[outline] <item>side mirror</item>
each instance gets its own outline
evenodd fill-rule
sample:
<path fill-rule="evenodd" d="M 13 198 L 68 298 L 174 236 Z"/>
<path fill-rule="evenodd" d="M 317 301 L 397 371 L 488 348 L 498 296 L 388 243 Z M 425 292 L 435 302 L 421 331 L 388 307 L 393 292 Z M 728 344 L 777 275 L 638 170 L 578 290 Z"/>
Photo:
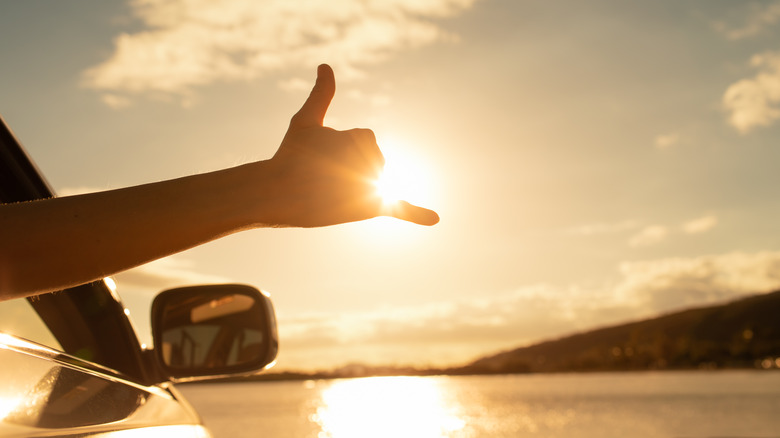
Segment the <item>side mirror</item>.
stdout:
<path fill-rule="evenodd" d="M 201 380 L 207 377 L 224 377 L 240 374 L 249 374 L 272 366 L 278 351 L 278 340 L 274 310 L 268 295 L 250 286 L 234 284 L 184 287 L 163 291 L 153 301 L 151 317 L 155 356 L 160 367 L 167 377 L 177 380 Z"/>

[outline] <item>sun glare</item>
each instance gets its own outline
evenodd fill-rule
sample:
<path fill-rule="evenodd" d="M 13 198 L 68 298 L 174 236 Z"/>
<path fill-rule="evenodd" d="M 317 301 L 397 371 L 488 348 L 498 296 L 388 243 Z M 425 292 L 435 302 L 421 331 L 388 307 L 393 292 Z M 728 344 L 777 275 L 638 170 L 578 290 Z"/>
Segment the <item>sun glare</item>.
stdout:
<path fill-rule="evenodd" d="M 383 173 L 375 183 L 377 194 L 382 198 L 384 205 L 390 205 L 402 200 L 423 206 L 430 202 L 430 194 L 431 188 L 429 170 L 424 169 L 421 162 L 417 160 L 406 150 L 400 147 L 398 142 L 382 140 L 382 151 L 385 157 L 386 164 Z"/>

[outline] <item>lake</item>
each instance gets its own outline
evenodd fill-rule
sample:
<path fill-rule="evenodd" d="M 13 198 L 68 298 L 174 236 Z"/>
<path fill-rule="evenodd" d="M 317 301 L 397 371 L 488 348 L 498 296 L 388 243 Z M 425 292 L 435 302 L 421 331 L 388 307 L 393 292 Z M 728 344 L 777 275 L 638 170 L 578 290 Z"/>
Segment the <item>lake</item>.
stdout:
<path fill-rule="evenodd" d="M 503 437 L 780 437 L 780 371 L 753 371 L 724 371 L 513 375 L 446 377 L 383 377 L 333 380 L 180 385 L 180 389 L 201 414 L 204 421 L 217 438 L 240 437 L 350 438 L 355 437 L 466 437 L 470 438 Z"/>

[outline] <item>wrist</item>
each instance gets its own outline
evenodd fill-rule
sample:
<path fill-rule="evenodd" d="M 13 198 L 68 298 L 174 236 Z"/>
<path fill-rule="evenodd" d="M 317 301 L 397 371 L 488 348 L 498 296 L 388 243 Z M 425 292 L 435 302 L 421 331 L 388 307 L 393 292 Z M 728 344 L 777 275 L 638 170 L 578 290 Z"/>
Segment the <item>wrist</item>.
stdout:
<path fill-rule="evenodd" d="M 244 192 L 238 200 L 239 206 L 239 211 L 243 211 L 247 215 L 244 220 L 251 228 L 274 227 L 285 227 L 294 226 L 290 218 L 296 204 L 295 197 L 291 196 L 289 184 L 285 180 L 288 173 L 275 161 L 271 159 L 246 164 L 236 169 L 242 173 L 240 180 L 237 184 L 237 192 Z"/>

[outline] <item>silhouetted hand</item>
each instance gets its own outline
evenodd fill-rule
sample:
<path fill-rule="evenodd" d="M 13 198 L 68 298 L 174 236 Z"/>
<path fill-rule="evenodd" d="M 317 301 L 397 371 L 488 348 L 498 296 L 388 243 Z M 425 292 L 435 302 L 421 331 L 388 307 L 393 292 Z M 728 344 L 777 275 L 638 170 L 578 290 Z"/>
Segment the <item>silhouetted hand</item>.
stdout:
<path fill-rule="evenodd" d="M 387 208 L 376 192 L 375 182 L 383 168 L 384 160 L 371 130 L 338 131 L 322 126 L 324 117 L 335 92 L 335 80 L 330 66 L 322 65 L 310 96 L 294 117 L 278 151 L 273 158 L 217 171 L 108 191 L 21 203 L 0 205 L 0 300 L 34 295 L 63 289 L 95 280 L 239 231 L 262 227 L 290 226 L 311 227 L 339 224 L 386 215 L 424 225 L 433 225 L 440 219 L 435 212 L 400 201 Z"/>
<path fill-rule="evenodd" d="M 384 159 L 372 131 L 365 129 L 339 131 L 323 126 L 324 117 L 335 92 L 335 78 L 332 70 L 327 64 L 318 67 L 317 79 L 309 97 L 293 119 L 278 151 L 269 163 L 279 183 L 277 196 L 282 200 L 279 215 L 276 220 L 278 224 L 303 227 L 323 226 L 363 220 L 379 216 L 389 216 L 423 225 L 435 225 L 439 220 L 438 215 L 433 211 L 400 201 L 386 207 L 376 192 L 375 182 L 381 173 L 384 165 Z"/>

